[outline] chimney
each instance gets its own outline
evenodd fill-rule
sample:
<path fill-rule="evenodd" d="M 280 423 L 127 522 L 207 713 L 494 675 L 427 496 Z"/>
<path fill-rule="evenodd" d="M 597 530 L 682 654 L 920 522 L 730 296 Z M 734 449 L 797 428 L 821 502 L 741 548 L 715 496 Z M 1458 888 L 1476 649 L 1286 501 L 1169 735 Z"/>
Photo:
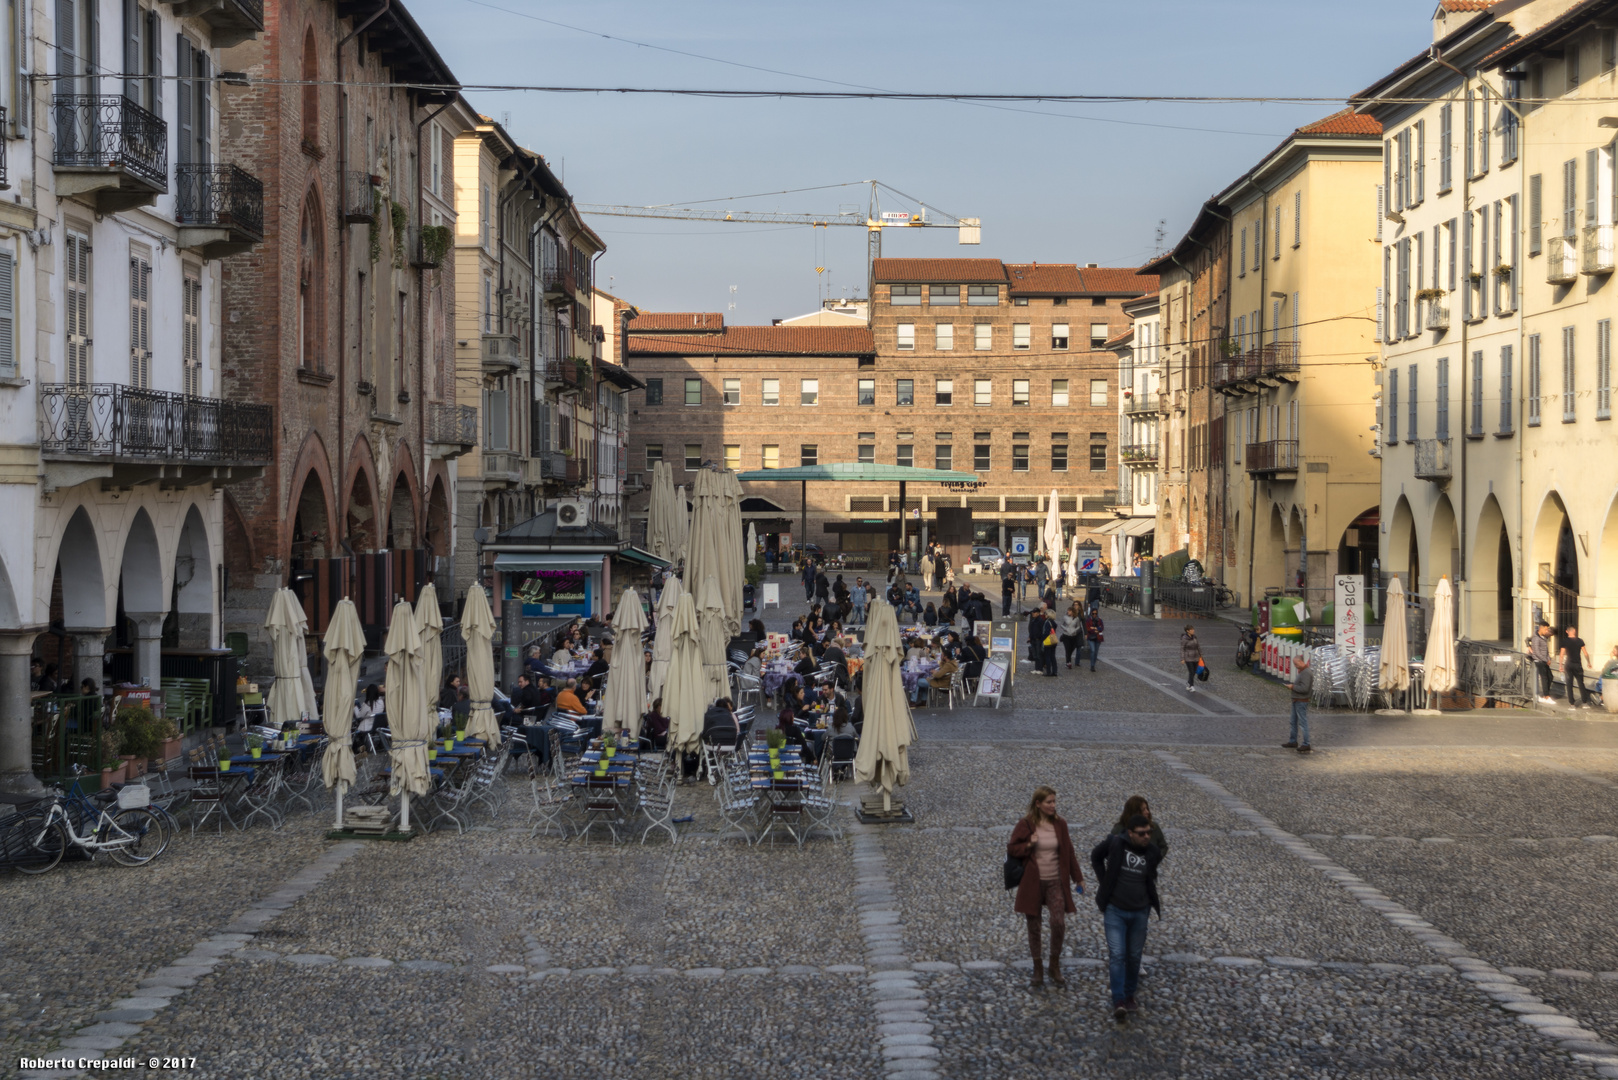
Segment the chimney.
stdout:
<path fill-rule="evenodd" d="M 1094 262 L 1090 262 L 1085 264 L 1085 268 L 1098 268 L 1098 263 Z"/>

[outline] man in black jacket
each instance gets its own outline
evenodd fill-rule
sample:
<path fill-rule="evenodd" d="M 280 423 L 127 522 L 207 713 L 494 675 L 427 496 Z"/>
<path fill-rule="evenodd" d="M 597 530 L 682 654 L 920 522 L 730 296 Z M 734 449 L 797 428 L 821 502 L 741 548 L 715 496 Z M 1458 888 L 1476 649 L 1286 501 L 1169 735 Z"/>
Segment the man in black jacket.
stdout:
<path fill-rule="evenodd" d="M 1094 899 L 1104 916 L 1104 926 L 1109 955 L 1109 978 L 1114 1019 L 1121 1022 L 1137 1009 L 1135 998 L 1151 909 L 1162 912 L 1154 880 L 1163 853 L 1151 840 L 1151 821 L 1139 813 L 1129 820 L 1126 833 L 1109 836 L 1091 849 L 1090 860 L 1098 885 Z"/>

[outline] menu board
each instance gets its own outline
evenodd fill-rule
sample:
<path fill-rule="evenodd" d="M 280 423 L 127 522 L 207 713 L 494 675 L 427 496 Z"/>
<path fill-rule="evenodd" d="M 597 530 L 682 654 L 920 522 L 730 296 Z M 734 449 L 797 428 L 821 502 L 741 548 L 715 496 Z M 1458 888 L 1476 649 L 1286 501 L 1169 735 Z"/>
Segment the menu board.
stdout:
<path fill-rule="evenodd" d="M 1007 662 L 1004 658 L 997 656 L 984 662 L 973 703 L 974 707 L 987 698 L 998 709 L 1005 687 L 1007 672 Z"/>

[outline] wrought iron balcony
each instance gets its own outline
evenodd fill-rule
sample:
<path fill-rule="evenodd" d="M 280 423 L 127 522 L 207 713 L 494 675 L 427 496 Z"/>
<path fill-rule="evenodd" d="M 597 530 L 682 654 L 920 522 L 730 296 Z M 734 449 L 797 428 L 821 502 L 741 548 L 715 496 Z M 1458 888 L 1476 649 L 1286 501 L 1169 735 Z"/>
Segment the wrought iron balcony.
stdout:
<path fill-rule="evenodd" d="M 181 247 L 200 250 L 206 257 L 217 258 L 246 251 L 263 240 L 264 192 L 262 181 L 233 164 L 207 164 L 183 163 L 176 166 L 176 221 L 181 227 Z"/>
<path fill-rule="evenodd" d="M 1450 314 L 1448 305 L 1434 301 L 1429 303 L 1425 326 L 1428 331 L 1447 331 L 1450 327 Z"/>
<path fill-rule="evenodd" d="M 564 302 L 572 299 L 575 286 L 574 274 L 562 267 L 548 266 L 541 270 L 541 286 L 547 300 L 556 303 Z"/>
<path fill-rule="evenodd" d="M 1415 441 L 1414 464 L 1414 475 L 1419 479 L 1431 481 L 1448 481 L 1452 476 L 1452 444 L 1450 439 L 1424 439 Z"/>
<path fill-rule="evenodd" d="M 1608 274 L 1614 271 L 1614 225 L 1601 225 L 1587 226 L 1584 231 L 1583 263 L 1582 272 L 1588 275 Z"/>
<path fill-rule="evenodd" d="M 221 479 L 214 471 L 219 466 L 253 468 L 267 464 L 273 453 L 272 409 L 266 405 L 221 400 L 114 384 L 43 384 L 39 391 L 39 430 L 42 456 L 48 461 L 100 463 L 116 466 L 164 467 L 156 474 L 148 468 L 120 471 L 131 481 L 162 478 L 193 482 Z M 109 474 L 118 479 L 120 469 Z"/>
<path fill-rule="evenodd" d="M 1149 392 L 1144 394 L 1135 394 L 1125 398 L 1124 405 L 1124 412 L 1129 415 L 1155 415 L 1158 411 L 1158 403 L 1156 393 Z"/>
<path fill-rule="evenodd" d="M 547 388 L 559 388 L 567 390 L 576 390 L 588 388 L 593 376 L 593 369 L 590 361 L 577 358 L 567 358 L 559 360 L 548 360 L 544 366 L 544 377 Z"/>
<path fill-rule="evenodd" d="M 1121 457 L 1125 464 L 1134 467 L 1152 467 L 1156 465 L 1159 459 L 1159 448 L 1156 442 L 1127 445 L 1121 448 Z"/>
<path fill-rule="evenodd" d="M 411 226 L 409 238 L 410 261 L 412 266 L 419 269 L 438 269 L 449 259 L 453 246 L 453 229 L 449 226 L 441 225 Z"/>
<path fill-rule="evenodd" d="M 1260 386 L 1276 386 L 1285 381 L 1295 381 L 1300 369 L 1298 343 L 1291 341 L 1279 341 L 1260 345 L 1244 353 L 1216 362 L 1213 373 L 1213 388 L 1227 392 L 1242 393 L 1254 391 Z"/>
<path fill-rule="evenodd" d="M 1570 284 L 1577 280 L 1579 273 L 1575 238 L 1571 236 L 1551 237 L 1547 242 L 1547 257 L 1546 280 L 1552 284 Z"/>
<path fill-rule="evenodd" d="M 539 463 L 540 477 L 545 480 L 552 481 L 565 481 L 567 477 L 567 467 L 569 460 L 563 452 L 558 450 L 536 451 L 533 456 Z"/>
<path fill-rule="evenodd" d="M 475 406 L 450 403 L 428 403 L 425 414 L 426 440 L 431 443 L 467 449 L 474 447 L 478 441 L 478 410 Z"/>
<path fill-rule="evenodd" d="M 1272 440 L 1246 444 L 1244 460 L 1246 471 L 1250 473 L 1272 475 L 1285 472 L 1296 473 L 1298 469 L 1299 445 L 1296 440 Z"/>
<path fill-rule="evenodd" d="M 167 191 L 168 157 L 166 125 L 163 120 L 122 95 L 58 95 L 53 98 L 56 138 L 53 165 L 58 174 L 55 185 L 58 196 L 91 195 L 100 212 L 115 212 L 149 204 Z"/>
<path fill-rule="evenodd" d="M 344 172 L 343 210 L 342 221 L 347 224 L 364 224 L 375 223 L 377 219 L 377 204 L 379 200 L 377 189 L 381 182 L 379 177 L 357 171 Z"/>

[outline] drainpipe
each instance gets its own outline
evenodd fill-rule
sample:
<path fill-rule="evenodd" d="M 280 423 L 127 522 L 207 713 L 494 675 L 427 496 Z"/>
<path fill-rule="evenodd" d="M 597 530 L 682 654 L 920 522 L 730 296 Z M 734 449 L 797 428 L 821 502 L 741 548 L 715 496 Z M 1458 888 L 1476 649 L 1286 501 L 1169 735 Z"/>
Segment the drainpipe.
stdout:
<path fill-rule="evenodd" d="M 346 378 L 346 309 L 348 277 L 348 225 L 345 221 L 338 234 L 339 298 L 339 333 L 338 370 L 339 394 L 337 464 L 337 484 L 344 485 L 346 477 L 346 397 L 348 389 Z M 347 176 L 348 150 L 348 113 L 343 68 L 343 48 L 390 10 L 392 0 L 383 0 L 381 8 L 338 42 L 335 48 L 336 79 L 335 84 L 338 97 L 338 189 L 339 213 L 346 215 L 348 208 Z M 346 522 L 346 490 L 338 490 L 335 502 L 339 519 Z"/>
<path fill-rule="evenodd" d="M 430 499 L 430 485 L 426 480 L 429 461 L 427 446 L 428 426 L 428 402 L 425 392 L 425 363 L 427 347 L 425 336 L 425 316 L 426 298 L 423 269 L 417 277 L 418 311 L 418 356 L 417 371 L 419 414 L 421 419 L 419 448 L 422 464 L 421 474 Z M 417 190 L 418 237 L 426 224 L 425 205 L 424 163 L 421 138 L 424 127 L 453 104 L 452 98 L 416 124 L 417 162 Z M 425 538 L 429 509 L 424 503 L 421 534 Z M 453 603 L 453 580 L 451 584 Z"/>

